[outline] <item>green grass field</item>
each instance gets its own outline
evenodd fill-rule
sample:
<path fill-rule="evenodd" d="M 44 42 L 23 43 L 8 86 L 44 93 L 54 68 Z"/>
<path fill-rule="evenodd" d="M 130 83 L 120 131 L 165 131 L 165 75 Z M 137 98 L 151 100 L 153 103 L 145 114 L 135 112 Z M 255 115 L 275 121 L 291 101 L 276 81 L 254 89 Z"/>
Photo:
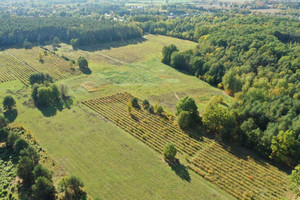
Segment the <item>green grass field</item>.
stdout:
<path fill-rule="evenodd" d="M 63 80 L 62 82 L 68 85 L 72 88 L 72 94 L 79 100 L 83 100 L 94 97 L 104 96 L 126 91 L 142 99 L 147 98 L 154 103 L 161 104 L 170 111 L 174 111 L 176 103 L 179 98 L 188 95 L 194 98 L 201 112 L 206 104 L 212 96 L 218 96 L 222 95 L 227 103 L 231 103 L 231 99 L 221 90 L 215 88 L 191 75 L 184 74 L 168 66 L 161 63 L 160 59 L 162 55 L 161 51 L 164 45 L 174 44 L 182 51 L 192 49 L 197 45 L 197 43 L 164 36 L 146 35 L 146 41 L 125 46 L 108 48 L 107 46 L 98 46 L 86 48 L 81 48 L 85 50 L 73 50 L 71 46 L 63 44 L 57 53 L 68 57 L 75 60 L 80 56 L 86 57 L 89 61 L 93 73 L 90 75 L 83 75 L 70 79 Z M 47 48 L 51 48 L 49 45 Z"/>
<path fill-rule="evenodd" d="M 58 54 L 66 56 L 76 60 L 80 55 L 87 56 L 92 72 L 91 76 L 82 74 L 57 81 L 57 84 L 63 83 L 69 85 L 70 93 L 74 98 L 74 104 L 71 108 L 58 111 L 53 117 L 45 117 L 42 112 L 35 108 L 30 97 L 30 88 L 25 86 L 18 80 L 2 83 L 0 89 L 0 99 L 9 94 L 15 97 L 17 103 L 18 115 L 14 123 L 21 123 L 32 132 L 38 142 L 68 174 L 79 176 L 85 184 L 88 193 L 93 197 L 98 197 L 102 199 L 234 199 L 229 194 L 192 171 L 188 169 L 191 181 L 182 180 L 163 160 L 162 156 L 138 140 L 111 123 L 103 119 L 95 112 L 80 103 L 82 101 L 94 97 L 105 96 L 126 91 L 140 98 L 149 98 L 152 103 L 158 102 L 170 111 L 174 110 L 177 99 L 185 95 L 194 96 L 201 111 L 212 95 L 223 95 L 228 104 L 231 100 L 222 91 L 212 87 L 192 76 L 179 72 L 168 66 L 161 64 L 160 60 L 162 45 L 175 43 L 181 51 L 193 48 L 197 43 L 161 36 L 147 35 L 146 41 L 124 45 L 115 44 L 114 48 L 108 49 L 104 46 L 89 48 L 74 51 L 68 45 L 64 45 L 58 50 Z M 36 51 L 24 50 L 19 49 L 17 53 L 23 57 L 22 51 L 26 51 L 26 55 L 36 58 Z M 180 159 L 184 162 L 184 158 Z"/>
<path fill-rule="evenodd" d="M 85 184 L 88 192 L 92 197 L 99 197 L 102 199 L 194 199 L 195 197 L 203 199 L 234 199 L 216 186 L 205 180 L 191 171 L 189 171 L 191 178 L 191 183 L 183 180 L 164 162 L 162 156 L 155 152 L 139 141 L 125 132 L 110 123 L 103 120 L 95 113 L 81 104 L 76 104 L 70 109 L 66 109 L 49 118 L 45 118 L 39 110 L 33 107 L 32 102 L 28 101 L 29 99 L 28 93 L 30 89 L 25 87 L 18 81 L 2 84 L 0 88 L 0 99 L 6 94 L 12 94 L 17 100 L 18 115 L 16 122 L 21 123 L 32 132 L 37 140 L 46 151 L 55 159 L 57 163 L 63 167 L 66 173 L 75 175 L 81 177 Z"/>

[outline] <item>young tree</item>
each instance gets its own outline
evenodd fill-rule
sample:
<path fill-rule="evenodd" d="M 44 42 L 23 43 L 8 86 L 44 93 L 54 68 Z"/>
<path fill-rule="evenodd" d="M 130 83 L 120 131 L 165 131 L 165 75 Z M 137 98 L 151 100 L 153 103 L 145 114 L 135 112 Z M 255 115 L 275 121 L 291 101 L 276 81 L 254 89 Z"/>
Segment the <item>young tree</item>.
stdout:
<path fill-rule="evenodd" d="M 148 109 L 148 112 L 152 114 L 154 113 L 154 108 L 151 104 Z"/>
<path fill-rule="evenodd" d="M 156 112 L 158 115 L 162 115 L 162 114 L 164 111 L 162 106 L 158 106 L 158 107 L 156 111 Z"/>
<path fill-rule="evenodd" d="M 23 180 L 23 184 L 26 186 L 28 186 L 32 184 L 33 180 L 33 176 L 32 172 L 34 168 L 34 164 L 32 160 L 28 157 L 21 157 L 17 166 L 17 175 Z"/>
<path fill-rule="evenodd" d="M 54 200 L 55 198 L 55 188 L 52 182 L 48 179 L 44 177 L 38 177 L 35 181 L 34 185 L 32 186 L 32 190 L 33 196 L 35 200 Z"/>
<path fill-rule="evenodd" d="M 63 200 L 75 199 L 84 200 L 87 198 L 87 194 L 86 193 L 83 189 L 84 184 L 83 183 L 78 177 L 72 176 L 70 177 L 64 177 L 60 179 L 58 186 L 58 190 L 62 193 L 61 198 Z"/>
<path fill-rule="evenodd" d="M 181 111 L 178 117 L 178 125 L 179 125 L 182 130 L 183 128 L 183 130 L 191 127 L 192 126 L 192 122 L 191 115 L 190 113 L 186 111 L 182 111 L 182 113 Z"/>
<path fill-rule="evenodd" d="M 13 132 L 10 132 L 7 139 L 7 146 L 13 148 L 13 147 L 15 143 L 20 137 L 17 133 Z"/>
<path fill-rule="evenodd" d="M 163 154 L 164 156 L 167 161 L 174 161 L 177 151 L 176 147 L 171 143 L 169 143 L 164 147 Z"/>
<path fill-rule="evenodd" d="M 29 80 L 31 85 L 34 85 L 35 83 L 39 84 L 43 84 L 47 82 L 52 83 L 53 83 L 53 79 L 48 73 L 38 72 L 36 73 L 35 73 L 31 75 L 30 74 Z"/>
<path fill-rule="evenodd" d="M 7 124 L 7 122 L 4 116 L 2 115 L 0 115 L 0 129 L 4 128 Z"/>
<path fill-rule="evenodd" d="M 177 102 L 176 107 L 176 115 L 179 115 L 178 119 L 178 123 L 180 127 L 180 128 L 185 129 L 190 128 L 199 122 L 201 122 L 201 119 L 199 115 L 197 106 L 193 98 L 187 96 L 182 98 Z"/>
<path fill-rule="evenodd" d="M 286 131 L 280 131 L 278 135 L 277 136 L 273 136 L 272 141 L 271 147 L 272 151 L 270 158 L 274 159 L 277 161 L 283 162 L 289 164 L 295 164 L 292 162 L 297 162 L 298 158 L 299 160 L 300 152 L 298 151 L 300 148 L 300 143 L 294 130 L 288 130 Z"/>
<path fill-rule="evenodd" d="M 69 90 L 68 86 L 64 84 L 60 84 L 59 89 L 60 89 L 61 97 L 63 100 L 67 100 L 69 98 L 68 94 L 68 90 Z"/>
<path fill-rule="evenodd" d="M 52 101 L 51 102 L 52 98 L 51 99 L 52 95 L 52 91 L 50 87 L 39 87 L 38 90 L 37 99 L 37 103 L 39 106 L 43 106 L 47 107 L 47 106 L 51 105 Z"/>
<path fill-rule="evenodd" d="M 41 165 L 42 164 L 37 164 L 34 168 L 33 173 L 32 171 L 35 180 L 39 177 L 44 177 L 51 181 L 52 177 L 52 172 L 50 171 L 46 168 Z"/>
<path fill-rule="evenodd" d="M 79 39 L 74 39 L 74 38 L 70 40 L 70 44 L 71 44 L 73 49 L 76 49 L 79 45 Z"/>
<path fill-rule="evenodd" d="M 196 109 L 198 109 L 196 104 L 193 98 L 186 96 L 182 98 L 177 102 L 176 107 L 176 115 L 179 115 L 182 111 L 186 111 L 193 115 L 198 115 L 198 110 Z"/>
<path fill-rule="evenodd" d="M 290 180 L 291 182 L 290 187 L 294 193 L 295 194 L 295 198 L 296 200 L 299 196 L 300 198 L 300 164 L 298 164 L 292 172 L 290 176 Z"/>
<path fill-rule="evenodd" d="M 38 55 L 37 60 L 38 58 L 39 62 L 43 62 L 43 56 L 42 52 L 39 52 Z"/>
<path fill-rule="evenodd" d="M 78 59 L 78 64 L 81 71 L 85 72 L 90 71 L 89 67 L 88 66 L 88 62 L 85 58 L 80 56 Z"/>
<path fill-rule="evenodd" d="M 135 97 L 134 96 L 131 100 L 131 103 L 133 107 L 139 109 L 140 107 L 139 102 L 138 104 L 138 99 Z"/>
<path fill-rule="evenodd" d="M 10 111 L 15 107 L 16 103 L 16 102 L 12 96 L 6 96 L 3 101 L 3 106 L 5 110 Z"/>
<path fill-rule="evenodd" d="M 147 110 L 149 108 L 150 104 L 148 100 L 146 98 L 144 101 L 143 99 L 142 105 L 145 110 Z"/>
<path fill-rule="evenodd" d="M 233 94 L 238 92 L 241 91 L 243 84 L 239 76 L 234 73 L 233 71 L 228 71 L 224 76 L 222 80 L 222 82 L 226 92 L 230 95 L 233 96 Z"/>
<path fill-rule="evenodd" d="M 165 64 L 170 65 L 171 60 L 171 56 L 173 52 L 178 51 L 177 47 L 173 44 L 172 44 L 168 46 L 164 46 L 162 50 L 163 57 L 162 57 L 161 61 Z"/>
<path fill-rule="evenodd" d="M 186 64 L 186 62 L 185 58 L 183 54 L 179 52 L 174 52 L 173 54 L 172 52 L 170 65 L 175 68 L 178 69 L 184 69 Z"/>
<path fill-rule="evenodd" d="M 57 37 L 56 36 L 53 40 L 53 47 L 59 47 L 59 45 L 61 42 L 59 38 Z"/>
<path fill-rule="evenodd" d="M 16 140 L 13 147 L 14 151 L 15 154 L 18 155 L 19 155 L 21 151 L 28 147 L 28 145 L 27 141 L 22 138 L 20 138 Z"/>
<path fill-rule="evenodd" d="M 208 105 L 206 107 L 203 113 L 202 118 L 203 123 L 206 127 L 211 133 L 216 133 L 220 135 L 222 139 L 229 139 L 232 134 L 233 134 L 235 126 L 235 118 L 233 114 L 225 107 L 219 104 L 218 100 L 216 98 L 212 98 Z"/>

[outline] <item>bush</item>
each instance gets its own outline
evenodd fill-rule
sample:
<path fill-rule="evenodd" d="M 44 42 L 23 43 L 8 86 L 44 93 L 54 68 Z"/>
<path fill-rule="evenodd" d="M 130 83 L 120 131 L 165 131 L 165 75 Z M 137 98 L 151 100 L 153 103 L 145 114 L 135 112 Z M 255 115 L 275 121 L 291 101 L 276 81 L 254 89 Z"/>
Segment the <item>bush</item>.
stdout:
<path fill-rule="evenodd" d="M 58 189 L 61 194 L 60 197 L 60 199 L 65 200 L 74 199 L 83 200 L 87 199 L 87 195 L 85 191 L 83 189 L 84 184 L 83 183 L 78 177 L 72 176 L 70 177 L 65 177 L 61 178 L 58 185 Z"/>
<path fill-rule="evenodd" d="M 135 97 L 134 96 L 131 100 L 131 103 L 133 107 L 139 109 L 140 107 L 139 102 L 138 104 L 138 99 Z"/>
<path fill-rule="evenodd" d="M 20 137 L 17 133 L 13 132 L 10 132 L 7 139 L 7 146 L 9 147 L 13 147 L 15 143 Z"/>
<path fill-rule="evenodd" d="M 166 160 L 171 161 L 173 161 L 175 158 L 177 151 L 176 147 L 171 143 L 168 144 L 164 147 L 163 154 Z"/>
<path fill-rule="evenodd" d="M 148 109 L 148 112 L 152 114 L 154 113 L 154 108 L 151 104 Z"/>
<path fill-rule="evenodd" d="M 145 110 L 147 110 L 149 108 L 150 104 L 148 100 L 146 98 L 144 101 L 143 99 L 142 105 Z"/>
<path fill-rule="evenodd" d="M 183 128 L 183 130 L 191 127 L 192 126 L 192 122 L 191 115 L 190 113 L 186 111 L 182 111 L 178 117 L 178 125 L 179 125 L 182 130 Z"/>
<path fill-rule="evenodd" d="M 34 168 L 34 164 L 32 160 L 28 157 L 21 157 L 17 166 L 17 175 L 23 180 L 23 184 L 26 186 L 31 185 L 33 181 L 33 176 L 32 172 Z"/>
<path fill-rule="evenodd" d="M 88 61 L 83 57 L 79 57 L 78 60 L 78 65 L 80 69 L 83 73 L 90 73 L 90 69 L 88 65 Z"/>
<path fill-rule="evenodd" d="M 27 141 L 26 141 L 22 138 L 20 138 L 16 140 L 13 147 L 14 151 L 15 154 L 16 152 L 16 155 L 19 155 L 21 151 L 22 150 L 23 150 L 28 147 L 28 145 Z"/>
<path fill-rule="evenodd" d="M 16 103 L 16 102 L 12 96 L 6 96 L 3 101 L 3 106 L 5 110 L 10 111 L 15 107 Z"/>
<path fill-rule="evenodd" d="M 156 113 L 159 115 L 163 115 L 162 114 L 164 111 L 162 106 L 158 106 Z"/>
<path fill-rule="evenodd" d="M 31 85 L 32 85 L 36 83 L 39 84 L 43 84 L 47 82 L 52 83 L 53 83 L 53 79 L 48 73 L 38 72 L 36 73 L 35 73 L 31 75 L 30 74 L 29 81 Z"/>
<path fill-rule="evenodd" d="M 39 177 L 35 180 L 35 184 L 32 187 L 32 191 L 34 199 L 39 200 L 50 200 L 55 199 L 55 188 L 52 182 L 48 179 L 44 177 Z"/>
<path fill-rule="evenodd" d="M 48 170 L 48 169 L 44 167 L 40 164 L 39 164 L 35 166 L 33 172 L 32 171 L 35 180 L 36 179 L 39 177 L 44 177 L 48 179 L 49 180 L 51 180 L 52 176 L 52 172 Z"/>
<path fill-rule="evenodd" d="M 4 128 L 7 124 L 7 122 L 4 116 L 2 115 L 0 115 L 0 129 Z"/>

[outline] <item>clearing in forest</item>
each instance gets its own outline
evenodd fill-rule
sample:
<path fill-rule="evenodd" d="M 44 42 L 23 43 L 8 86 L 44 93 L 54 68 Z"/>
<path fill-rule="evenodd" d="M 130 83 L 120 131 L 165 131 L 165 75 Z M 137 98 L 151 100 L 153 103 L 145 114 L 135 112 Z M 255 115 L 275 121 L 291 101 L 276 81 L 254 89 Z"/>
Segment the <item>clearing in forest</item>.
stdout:
<path fill-rule="evenodd" d="M 52 76 L 55 81 L 67 78 L 71 76 L 78 75 L 81 73 L 78 67 L 74 64 L 70 64 L 70 62 L 55 54 L 49 51 L 47 51 L 39 47 L 34 47 L 34 48 L 26 50 L 27 49 L 8 49 L 7 52 L 18 59 L 34 69 L 39 72 L 42 72 L 47 73 Z M 39 55 L 40 53 L 41 57 Z"/>
<path fill-rule="evenodd" d="M 287 193 L 287 174 L 266 162 L 251 156 L 245 152 L 244 153 L 224 144 L 219 143 L 212 139 L 202 136 L 198 138 L 191 133 L 182 132 L 174 120 L 174 117 L 169 116 L 169 118 L 163 117 L 156 114 L 151 114 L 147 111 L 143 109 L 132 109 L 129 115 L 127 104 L 133 96 L 128 93 L 121 93 L 110 96 L 83 101 L 82 103 L 98 113 L 103 117 L 123 129 L 155 150 L 161 153 L 164 146 L 170 142 L 174 143 L 180 153 L 184 154 L 188 163 L 188 167 L 208 180 L 214 183 L 238 199 L 250 198 L 261 199 L 280 199 Z"/>

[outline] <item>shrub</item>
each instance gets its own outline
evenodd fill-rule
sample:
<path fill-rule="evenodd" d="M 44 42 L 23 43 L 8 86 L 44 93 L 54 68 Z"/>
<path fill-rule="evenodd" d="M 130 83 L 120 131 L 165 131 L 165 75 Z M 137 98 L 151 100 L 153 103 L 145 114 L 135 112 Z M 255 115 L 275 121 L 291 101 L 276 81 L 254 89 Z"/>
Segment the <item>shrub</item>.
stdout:
<path fill-rule="evenodd" d="M 149 108 L 150 104 L 148 100 L 146 99 L 144 100 L 143 100 L 142 104 L 143 108 L 147 110 Z"/>
<path fill-rule="evenodd" d="M 139 109 L 140 107 L 139 102 L 138 104 L 138 99 L 135 97 L 134 96 L 131 100 L 131 103 L 133 107 Z"/>
<path fill-rule="evenodd" d="M 10 132 L 7 139 L 7 146 L 9 147 L 13 147 L 15 143 L 20 137 L 17 133 L 13 132 Z"/>
<path fill-rule="evenodd" d="M 26 141 L 22 138 L 20 138 L 16 140 L 13 147 L 14 151 L 15 154 L 16 152 L 16 155 L 19 155 L 21 151 L 22 150 L 23 150 L 28 147 L 28 145 L 27 141 Z"/>
<path fill-rule="evenodd" d="M 158 115 L 162 115 L 162 114 L 164 111 L 162 106 L 158 106 L 157 111 L 156 111 Z"/>
<path fill-rule="evenodd" d="M 148 109 L 148 112 L 152 114 L 154 113 L 154 108 L 151 104 Z"/>
<path fill-rule="evenodd" d="M 6 96 L 3 101 L 3 105 L 4 109 L 10 111 L 15 107 L 16 103 L 16 102 L 13 97 L 9 95 L 10 96 Z"/>
<path fill-rule="evenodd" d="M 164 147 L 163 154 L 166 160 L 173 161 L 175 158 L 177 151 L 176 147 L 171 143 L 168 144 Z"/>
<path fill-rule="evenodd" d="M 88 61 L 83 57 L 79 57 L 78 59 L 78 63 L 80 70 L 84 73 L 90 73 L 90 69 L 88 65 Z"/>
<path fill-rule="evenodd" d="M 65 177 L 61 178 L 58 185 L 58 189 L 61 194 L 60 197 L 60 199 L 65 200 L 74 199 L 78 199 L 83 200 L 87 199 L 87 195 L 85 191 L 83 189 L 84 184 L 83 183 L 78 177 L 72 176 L 70 177 Z"/>
<path fill-rule="evenodd" d="M 4 116 L 2 115 L 0 115 L 0 129 L 4 128 L 7 124 L 7 122 Z"/>
<path fill-rule="evenodd" d="M 35 184 L 32 187 L 32 191 L 34 199 L 39 200 L 50 200 L 55 199 L 55 188 L 52 182 L 48 179 L 44 177 L 39 177 L 35 180 Z"/>
<path fill-rule="evenodd" d="M 53 79 L 48 73 L 38 72 L 36 73 L 35 73 L 31 75 L 30 74 L 29 81 L 31 85 L 32 85 L 36 83 L 39 84 L 43 84 L 47 82 L 48 82 L 52 83 L 53 81 Z"/>
<path fill-rule="evenodd" d="M 52 176 L 52 172 L 48 170 L 48 169 L 44 167 L 40 164 L 39 164 L 35 166 L 33 172 L 34 179 L 37 179 L 39 177 L 44 177 L 48 179 L 49 180 L 51 180 Z"/>
<path fill-rule="evenodd" d="M 178 117 L 178 125 L 179 125 L 181 129 L 186 129 L 191 127 L 192 122 L 191 115 L 190 113 L 186 111 L 182 111 Z"/>
<path fill-rule="evenodd" d="M 17 175 L 23 180 L 23 184 L 29 186 L 27 185 L 31 185 L 33 181 L 33 176 L 32 172 L 34 168 L 34 164 L 32 160 L 28 157 L 21 157 L 21 159 L 19 161 L 17 168 Z"/>

